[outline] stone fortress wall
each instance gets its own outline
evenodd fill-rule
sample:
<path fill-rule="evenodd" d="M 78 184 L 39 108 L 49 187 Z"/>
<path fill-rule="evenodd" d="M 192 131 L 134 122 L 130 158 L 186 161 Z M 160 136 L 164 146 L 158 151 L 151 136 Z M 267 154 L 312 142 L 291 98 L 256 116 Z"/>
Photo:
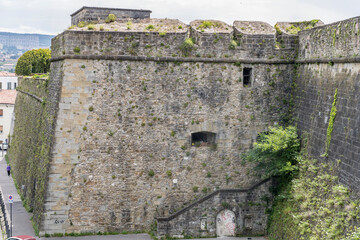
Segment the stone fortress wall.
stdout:
<path fill-rule="evenodd" d="M 231 26 L 219 21 L 209 21 L 212 25 L 208 27 L 201 26 L 205 21 L 196 20 L 187 25 L 177 20 L 147 18 L 135 20 L 123 19 L 107 24 L 101 22 L 91 29 L 87 27 L 69 29 L 52 40 L 52 79 L 58 88 L 52 90 L 59 95 L 54 124 L 45 199 L 37 200 L 36 204 L 45 208 L 34 209 L 43 217 L 37 221 L 41 234 L 133 230 L 149 229 L 155 218 L 171 216 L 193 202 L 219 189 L 244 189 L 256 184 L 260 179 L 251 174 L 251 166 L 242 161 L 241 154 L 249 149 L 259 133 L 267 130 L 269 126 L 289 122 L 294 114 L 299 116 L 298 123 L 302 133 L 316 128 L 307 117 L 309 110 L 313 111 L 313 106 L 308 104 L 316 96 L 306 97 L 310 92 L 300 90 L 307 89 L 307 73 L 318 70 L 319 66 L 326 69 L 333 56 L 326 60 L 304 57 L 305 40 L 320 29 L 321 22 L 307 22 L 303 28 L 316 27 L 296 34 L 290 34 L 293 24 L 280 22 L 275 29 L 266 23 L 237 21 Z M 206 144 L 196 143 L 196 133 L 215 140 Z M 348 60 L 347 67 L 356 67 L 357 57 L 345 55 Z M 33 191 L 32 183 L 19 179 L 20 183 L 26 185 L 29 192 Z M 322 100 L 331 106 L 331 95 L 324 94 Z M 247 230 L 256 228 L 257 222 L 247 221 Z M 310 142 L 315 143 L 315 129 L 311 134 Z M 189 232 L 196 232 L 200 219 Z M 246 197 L 242 196 L 242 206 L 248 205 Z M 338 39 L 338 46 L 344 44 L 345 39 Z M 325 141 L 323 132 L 317 143 Z M 327 85 L 326 80 L 319 80 L 319 84 Z M 200 234 L 205 236 L 213 234 L 205 231 Z M 208 222 L 216 221 L 209 216 Z M 301 58 L 296 60 L 298 50 Z M 321 128 L 326 130 L 326 121 Z M 312 45 L 312 52 L 318 47 Z"/>
<path fill-rule="evenodd" d="M 310 30 L 299 32 L 299 66 L 297 72 L 297 88 L 295 92 L 296 115 L 299 131 L 308 133 L 308 148 L 311 156 L 320 160 L 340 163 L 339 172 L 339 181 L 348 186 L 356 193 L 360 194 L 360 125 L 360 100 L 359 96 L 360 78 L 360 34 L 359 17 L 349 19 L 320 27 Z M 333 124 L 333 130 L 331 134 L 327 133 L 334 96 L 337 90 L 336 105 L 337 110 Z M 326 152 L 326 143 L 327 135 L 331 140 Z"/>
<path fill-rule="evenodd" d="M 54 192 L 67 182 L 69 195 L 49 199 L 47 212 L 52 216 L 43 229 L 61 228 L 53 231 L 114 231 L 147 229 L 157 216 L 166 216 L 179 210 L 199 198 L 217 189 L 230 188 L 246 188 L 259 181 L 249 173 L 251 167 L 242 163 L 240 155 L 249 148 L 259 132 L 266 130 L 268 126 L 286 119 L 292 81 L 293 70 L 289 57 L 296 47 L 290 45 L 283 49 L 275 47 L 275 30 L 266 23 L 236 22 L 236 28 L 215 20 L 218 27 L 210 31 L 198 29 L 203 21 L 194 21 L 189 26 L 177 20 L 157 19 L 146 19 L 141 21 L 133 21 L 133 29 L 125 29 L 129 22 L 121 21 L 112 24 L 113 31 L 100 30 L 101 25 L 96 25 L 97 31 L 89 31 L 86 27 L 68 30 L 53 40 L 53 61 L 61 64 L 64 73 L 62 93 L 64 97 L 60 100 L 57 126 L 53 153 L 56 160 L 51 165 L 55 171 L 48 176 L 52 179 L 49 191 Z M 192 147 L 191 134 L 197 132 L 210 132 L 216 134 L 214 145 Z M 194 49 L 185 54 L 180 48 L 188 37 L 194 38 Z M 251 69 L 251 77 L 246 85 L 243 81 L 243 68 Z M 230 48 L 236 30 L 239 46 Z M 76 124 L 69 121 L 79 115 L 79 107 L 83 115 Z M 68 210 L 54 212 L 66 203 Z M 61 169 L 71 167 L 71 172 L 65 174 Z M 69 139 L 77 139 L 71 144 L 67 143 Z M 55 218 L 64 224 L 55 224 Z M 103 201 L 106 196 L 111 201 Z M 268 38 L 264 42 L 262 36 Z"/>

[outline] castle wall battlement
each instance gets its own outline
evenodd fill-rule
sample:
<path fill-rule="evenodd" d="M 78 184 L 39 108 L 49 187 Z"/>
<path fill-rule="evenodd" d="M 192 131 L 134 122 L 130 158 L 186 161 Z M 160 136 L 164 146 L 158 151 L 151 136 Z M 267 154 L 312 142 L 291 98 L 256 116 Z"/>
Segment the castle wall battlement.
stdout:
<path fill-rule="evenodd" d="M 299 34 L 299 59 L 334 58 L 350 58 L 359 57 L 360 51 L 360 17 L 356 17 L 338 22 L 313 28 L 313 29 L 302 31 Z"/>
<path fill-rule="evenodd" d="M 300 64 L 297 72 L 298 76 L 297 81 L 298 87 L 295 92 L 296 114 L 299 131 L 308 133 L 308 151 L 311 157 L 327 162 L 339 164 L 339 181 L 343 184 L 350 186 L 354 193 L 360 195 L 360 167 L 359 163 L 360 155 L 360 134 L 359 130 L 360 122 L 360 99 L 359 95 L 360 67 L 360 35 L 359 24 L 360 16 L 342 21 L 299 32 L 299 63 L 310 61 L 318 64 Z M 328 132 L 333 104 L 335 104 L 336 110 L 332 132 Z M 331 139 L 327 146 L 326 139 Z M 321 59 L 321 63 L 316 61 Z"/>
<path fill-rule="evenodd" d="M 48 172 L 43 172 L 41 181 L 43 198 L 33 200 L 35 215 L 41 234 L 93 232 L 131 231 L 148 229 L 156 217 L 167 217 L 216 189 L 246 188 L 260 180 L 251 174 L 252 166 L 242 160 L 241 154 L 249 149 L 259 133 L 276 124 L 284 124 L 295 120 L 302 133 L 309 132 L 309 152 L 311 156 L 326 161 L 341 160 L 340 181 L 358 191 L 359 181 L 359 93 L 359 59 L 356 55 L 359 49 L 358 28 L 359 18 L 350 19 L 335 24 L 320 26 L 321 22 L 279 23 L 274 28 L 262 22 L 235 21 L 233 27 L 216 20 L 196 20 L 187 25 L 177 20 L 148 18 L 134 20 L 124 19 L 109 23 L 98 22 L 80 27 L 74 26 L 52 39 L 51 79 L 49 83 L 47 100 L 35 103 L 37 107 L 44 106 L 46 115 L 34 111 L 50 130 L 45 142 L 52 143 L 36 149 L 48 157 Z M 330 113 L 336 88 L 338 91 L 338 112 L 334 122 L 333 136 L 328 151 L 328 157 L 322 158 L 324 152 Z M 20 146 L 36 132 L 20 126 L 18 137 L 13 144 Z M 19 164 L 24 161 L 33 167 L 31 160 L 38 153 L 30 151 L 25 157 L 18 148 L 16 158 Z M 35 196 L 34 185 L 19 178 L 18 183 L 26 185 L 26 196 Z M 30 95 L 19 94 L 21 100 L 27 107 Z M 215 213 L 208 216 L 207 222 L 215 222 Z M 201 209 L 196 209 L 196 216 L 205 216 Z M 265 213 L 259 211 L 258 219 L 265 219 Z M 256 217 L 251 211 L 246 214 L 248 219 Z M 35 120 L 28 123 L 36 129 Z M 210 236 L 206 229 L 202 236 Z M 34 174 L 26 178 L 36 179 Z M 195 225 L 194 232 L 201 226 Z"/>
<path fill-rule="evenodd" d="M 104 22 L 106 18 L 109 14 L 114 14 L 117 18 L 118 19 L 130 18 L 135 19 L 139 19 L 150 18 L 151 11 L 149 10 L 141 10 L 127 9 L 109 8 L 89 7 L 85 7 L 85 6 L 80 9 L 72 14 L 71 15 L 71 24 L 73 25 L 77 25 L 80 21 L 87 22 L 97 22 L 101 21 Z"/>
<path fill-rule="evenodd" d="M 219 21 L 204 21 L 198 20 L 191 22 L 189 27 L 177 20 L 151 20 L 144 21 L 132 23 L 133 29 L 126 30 L 127 22 L 120 22 L 113 25 L 105 25 L 105 31 L 98 30 L 104 26 L 104 24 L 95 25 L 95 31 L 86 29 L 86 27 L 68 30 L 53 39 L 53 45 L 52 57 L 55 58 L 67 55 L 83 56 L 89 55 L 110 56 L 123 55 L 157 57 L 191 57 L 215 59 L 243 59 L 247 58 L 256 59 L 279 59 L 294 60 L 297 47 L 297 36 L 285 36 L 277 35 L 274 29 L 268 25 L 266 34 L 262 29 L 252 28 L 250 21 L 245 25 L 241 25 L 241 22 L 236 21 L 234 27 L 228 25 Z M 210 22 L 219 27 L 209 28 L 200 28 L 204 22 Z M 189 46 L 184 45 L 187 38 L 191 38 L 193 44 Z M 246 28 L 253 29 L 250 33 Z M 281 45 L 277 44 L 281 41 Z"/>

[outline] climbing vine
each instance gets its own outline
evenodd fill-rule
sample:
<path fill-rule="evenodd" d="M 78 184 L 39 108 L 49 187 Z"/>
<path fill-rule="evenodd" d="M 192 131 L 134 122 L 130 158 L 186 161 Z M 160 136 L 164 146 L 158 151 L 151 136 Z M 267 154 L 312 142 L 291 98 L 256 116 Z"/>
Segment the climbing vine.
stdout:
<path fill-rule="evenodd" d="M 327 130 L 326 140 L 325 147 L 325 153 L 321 156 L 326 157 L 328 156 L 328 152 L 330 145 L 332 132 L 333 130 L 333 126 L 335 119 L 337 111 L 336 105 L 337 103 L 337 97 L 338 89 L 335 90 L 334 99 L 332 105 L 332 106 L 330 114 L 330 118 Z"/>

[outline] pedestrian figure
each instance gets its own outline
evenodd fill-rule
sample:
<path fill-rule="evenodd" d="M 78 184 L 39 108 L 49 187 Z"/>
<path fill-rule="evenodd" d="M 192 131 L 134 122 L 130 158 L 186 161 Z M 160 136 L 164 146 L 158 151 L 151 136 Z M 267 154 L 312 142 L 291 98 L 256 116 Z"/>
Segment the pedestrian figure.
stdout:
<path fill-rule="evenodd" d="M 8 165 L 6 169 L 8 174 L 8 176 L 10 176 L 10 172 L 11 168 L 9 164 Z"/>

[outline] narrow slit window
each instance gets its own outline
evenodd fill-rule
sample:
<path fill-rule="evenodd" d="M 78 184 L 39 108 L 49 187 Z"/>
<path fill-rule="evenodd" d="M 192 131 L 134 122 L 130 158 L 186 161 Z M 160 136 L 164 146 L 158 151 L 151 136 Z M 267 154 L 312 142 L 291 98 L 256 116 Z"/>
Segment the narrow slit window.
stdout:
<path fill-rule="evenodd" d="M 244 68 L 243 71 L 243 86 L 246 87 L 250 87 L 251 85 L 251 78 L 252 68 Z"/>
<path fill-rule="evenodd" d="M 203 146 L 207 146 L 215 143 L 216 135 L 215 133 L 209 132 L 196 132 L 191 134 L 191 140 L 192 146 L 198 146 L 196 147 Z"/>
<path fill-rule="evenodd" d="M 0 115 L 2 118 L 3 114 L 3 109 L 0 109 Z"/>

